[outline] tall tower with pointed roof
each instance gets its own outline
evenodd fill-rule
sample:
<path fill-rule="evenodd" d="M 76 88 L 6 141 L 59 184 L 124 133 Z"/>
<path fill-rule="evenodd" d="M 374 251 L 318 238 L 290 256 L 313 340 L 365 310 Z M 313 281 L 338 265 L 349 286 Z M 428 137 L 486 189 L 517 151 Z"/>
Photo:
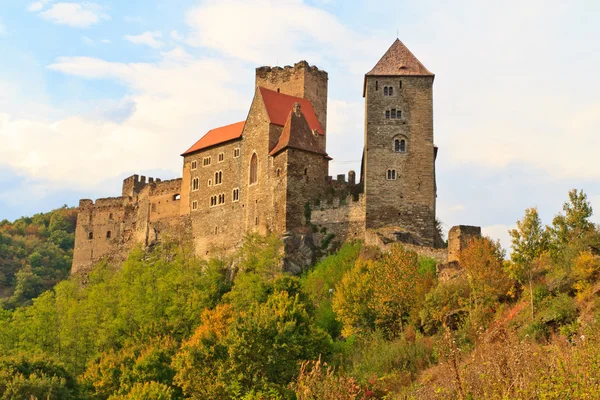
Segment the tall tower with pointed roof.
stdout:
<path fill-rule="evenodd" d="M 365 98 L 364 181 L 366 205 L 366 227 L 372 229 L 388 226 L 399 226 L 425 245 L 434 245 L 436 200 L 435 165 L 436 150 L 433 140 L 433 102 L 432 89 L 434 77 L 398 38 L 373 68 L 365 75 L 363 94 Z"/>

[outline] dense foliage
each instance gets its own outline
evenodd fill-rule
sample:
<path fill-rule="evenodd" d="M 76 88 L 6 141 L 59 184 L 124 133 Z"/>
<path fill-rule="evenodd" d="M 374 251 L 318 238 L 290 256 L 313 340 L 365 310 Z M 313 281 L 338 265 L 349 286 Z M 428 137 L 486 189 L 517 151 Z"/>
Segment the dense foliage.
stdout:
<path fill-rule="evenodd" d="M 11 223 L 5 220 L 0 222 L 0 308 L 12 308 L 23 305 L 30 304 L 31 300 L 60 281 L 68 277 L 71 268 L 74 242 L 74 236 L 76 221 L 76 209 L 64 207 L 48 213 L 37 214 L 32 217 L 21 218 Z"/>
<path fill-rule="evenodd" d="M 561 213 L 547 226 L 543 226 L 535 209 L 528 209 L 511 234 L 513 245 L 510 260 L 498 243 L 487 238 L 473 239 L 460 256 L 461 271 L 445 280 L 436 275 L 436 261 L 395 244 L 385 252 L 356 242 L 346 244 L 298 278 L 281 272 L 282 244 L 276 237 L 249 236 L 231 259 L 199 260 L 185 243 L 165 243 L 147 250 L 135 249 L 121 267 L 99 263 L 88 276 L 66 279 L 25 305 L 0 310 L 0 398 L 15 399 L 332 399 L 414 399 L 599 398 L 600 336 L 600 230 L 588 220 L 593 212 L 583 192 L 571 191 Z"/>

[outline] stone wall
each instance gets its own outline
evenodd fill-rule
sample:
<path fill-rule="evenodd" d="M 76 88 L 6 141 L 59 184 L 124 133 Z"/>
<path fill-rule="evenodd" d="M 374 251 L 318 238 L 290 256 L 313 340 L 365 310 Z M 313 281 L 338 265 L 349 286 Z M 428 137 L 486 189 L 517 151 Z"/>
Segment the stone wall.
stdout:
<path fill-rule="evenodd" d="M 435 234 L 435 218 L 436 196 L 434 162 L 432 92 L 433 77 L 385 77 L 369 76 L 366 79 L 365 158 L 364 162 L 367 228 L 374 229 L 389 225 L 402 227 L 420 238 L 424 245 L 433 246 Z M 405 140 L 406 152 L 395 152 L 394 139 Z M 402 112 L 401 117 L 395 119 L 386 119 L 386 112 L 392 109 Z M 384 86 L 394 87 L 393 96 L 384 96 Z M 395 170 L 396 179 L 388 179 L 387 170 Z"/>
<path fill-rule="evenodd" d="M 357 197 L 349 196 L 342 199 L 335 197 L 331 203 L 323 202 L 311 205 L 311 222 L 316 228 L 317 238 L 323 239 L 330 234 L 335 235 L 335 240 L 342 242 L 355 239 L 364 240 L 365 234 L 365 198 L 362 194 Z"/>
<path fill-rule="evenodd" d="M 460 262 L 460 252 L 465 249 L 471 239 L 481 237 L 481 227 L 475 226 L 459 225 L 451 228 L 448 233 L 448 262 Z"/>

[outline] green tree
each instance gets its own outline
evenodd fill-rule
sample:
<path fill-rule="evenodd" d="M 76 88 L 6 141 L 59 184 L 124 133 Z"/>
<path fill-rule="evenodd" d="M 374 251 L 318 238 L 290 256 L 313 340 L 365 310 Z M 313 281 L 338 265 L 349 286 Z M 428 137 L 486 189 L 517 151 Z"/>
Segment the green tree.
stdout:
<path fill-rule="evenodd" d="M 515 279 L 524 287 L 528 284 L 530 295 L 531 318 L 534 319 L 534 307 L 533 282 L 536 270 L 536 263 L 541 255 L 548 249 L 548 235 L 547 230 L 543 228 L 537 209 L 537 207 L 526 209 L 524 218 L 517 222 L 517 229 L 508 230 L 512 241 L 512 252 L 511 256 L 512 264 L 508 271 L 511 277 Z"/>
<path fill-rule="evenodd" d="M 581 240 L 588 233 L 594 229 L 594 225 L 589 220 L 593 213 L 593 210 L 590 203 L 587 199 L 587 195 L 580 191 L 574 189 L 568 192 L 569 200 L 563 204 L 563 210 L 564 214 L 559 214 L 554 217 L 551 230 L 553 243 L 557 246 L 563 246 L 572 241 L 577 240 Z"/>

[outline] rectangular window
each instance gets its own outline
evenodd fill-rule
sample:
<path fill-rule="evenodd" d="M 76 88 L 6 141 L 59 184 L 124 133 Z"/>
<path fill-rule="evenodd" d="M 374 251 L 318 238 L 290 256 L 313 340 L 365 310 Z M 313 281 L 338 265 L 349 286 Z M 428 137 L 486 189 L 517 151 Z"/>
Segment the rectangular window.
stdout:
<path fill-rule="evenodd" d="M 390 112 L 391 111 L 387 110 L 385 112 L 385 117 L 386 119 L 390 119 Z"/>
<path fill-rule="evenodd" d="M 197 161 L 192 161 L 191 164 L 191 170 L 196 170 L 197 168 Z"/>
<path fill-rule="evenodd" d="M 196 191 L 199 190 L 199 178 L 194 178 L 192 181 L 192 191 Z"/>
<path fill-rule="evenodd" d="M 219 153 L 218 158 L 218 162 L 223 162 L 224 160 L 224 153 Z"/>
<path fill-rule="evenodd" d="M 211 163 L 211 158 L 210 156 L 208 157 L 203 158 L 203 166 L 209 166 Z"/>
<path fill-rule="evenodd" d="M 235 188 L 237 189 L 233 189 L 232 201 L 235 202 L 239 201 L 239 188 Z"/>
<path fill-rule="evenodd" d="M 396 109 L 391 109 L 391 119 L 396 119 Z"/>
<path fill-rule="evenodd" d="M 241 149 L 237 148 L 235 149 L 234 150 L 234 158 L 236 158 L 240 156 L 240 150 Z"/>
<path fill-rule="evenodd" d="M 401 119 L 401 111 L 399 110 L 397 110 L 397 119 Z"/>
<path fill-rule="evenodd" d="M 192 204 L 192 210 L 197 210 L 198 208 L 198 203 L 197 201 L 193 201 Z"/>

